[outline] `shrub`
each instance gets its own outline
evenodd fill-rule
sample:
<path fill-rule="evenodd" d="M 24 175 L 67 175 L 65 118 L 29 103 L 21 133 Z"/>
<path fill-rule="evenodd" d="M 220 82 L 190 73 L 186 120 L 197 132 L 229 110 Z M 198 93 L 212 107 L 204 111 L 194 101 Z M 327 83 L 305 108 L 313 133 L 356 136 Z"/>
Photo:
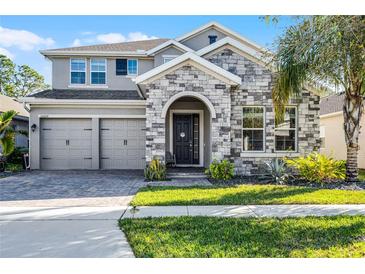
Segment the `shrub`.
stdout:
<path fill-rule="evenodd" d="M 144 175 L 146 179 L 152 181 L 156 181 L 165 180 L 166 178 L 166 167 L 161 161 L 157 159 L 153 159 L 150 163 L 148 167 L 144 170 Z"/>
<path fill-rule="evenodd" d="M 339 161 L 321 154 L 314 152 L 305 157 L 300 157 L 296 159 L 287 159 L 286 162 L 288 165 L 294 168 L 299 172 L 299 176 L 306 180 L 310 182 L 318 182 L 323 183 L 327 180 L 336 179 L 345 179 L 346 163 L 345 161 Z"/>
<path fill-rule="evenodd" d="M 19 164 L 23 165 L 23 154 L 28 153 L 28 148 L 16 147 L 11 154 L 6 157 L 7 164 L 8 163 L 15 164 Z"/>
<path fill-rule="evenodd" d="M 287 180 L 289 177 L 288 169 L 284 160 L 276 158 L 274 159 L 273 159 L 269 162 L 266 163 L 267 168 L 273 181 L 274 181 L 279 184 L 284 184 Z"/>
<path fill-rule="evenodd" d="M 207 175 L 214 179 L 221 180 L 228 180 L 234 177 L 234 165 L 228 161 L 224 160 L 220 162 L 216 160 L 214 160 L 210 165 L 206 172 Z"/>

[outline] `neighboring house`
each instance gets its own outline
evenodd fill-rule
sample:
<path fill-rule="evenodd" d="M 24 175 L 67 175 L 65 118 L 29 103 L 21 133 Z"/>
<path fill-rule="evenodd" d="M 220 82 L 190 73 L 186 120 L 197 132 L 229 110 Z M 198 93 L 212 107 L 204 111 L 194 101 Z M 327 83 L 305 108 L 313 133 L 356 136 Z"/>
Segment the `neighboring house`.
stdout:
<path fill-rule="evenodd" d="M 38 93 L 24 99 L 30 108 L 30 123 L 35 129 L 30 135 L 31 169 L 141 169 L 154 158 L 164 159 L 167 151 L 175 154 L 179 166 L 208 166 L 212 160 L 230 159 L 234 163 L 236 173 L 251 174 L 259 172 L 262 163 L 276 157 L 303 155 L 319 147 L 319 97 L 304 91 L 302 98 L 291 100 L 284 123 L 275 126 L 271 93 L 274 75 L 265 64 L 264 49 L 236 33 L 217 23 L 210 23 L 176 39 L 165 39 L 76 47 L 41 51 L 53 64 L 53 89 Z"/>
<path fill-rule="evenodd" d="M 11 124 L 15 129 L 28 131 L 29 125 L 28 127 L 29 121 L 29 113 L 24 109 L 23 104 L 16 101 L 14 99 L 1 94 L 0 95 L 0 113 L 7 111 L 12 110 L 16 111 L 18 114 L 14 117 L 12 122 Z M 17 134 L 15 138 L 15 146 L 18 147 L 28 147 L 28 137 L 25 136 L 20 134 Z M 0 145 L 0 154 L 2 149 Z"/>
<path fill-rule="evenodd" d="M 331 156 L 339 160 L 346 160 L 347 156 L 344 129 L 343 107 L 344 99 L 344 94 L 335 94 L 322 98 L 320 104 L 320 121 L 321 153 Z M 358 165 L 359 168 L 365 169 L 365 114 L 363 114 L 361 124 L 361 130 L 359 138 Z"/>

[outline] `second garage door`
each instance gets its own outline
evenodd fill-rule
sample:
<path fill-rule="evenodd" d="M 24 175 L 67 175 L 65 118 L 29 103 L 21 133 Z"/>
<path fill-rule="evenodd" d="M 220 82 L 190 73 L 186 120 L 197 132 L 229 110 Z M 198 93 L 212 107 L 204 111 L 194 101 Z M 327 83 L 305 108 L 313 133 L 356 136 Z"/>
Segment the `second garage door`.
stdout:
<path fill-rule="evenodd" d="M 100 124 L 100 165 L 102 169 L 143 169 L 145 166 L 145 119 L 101 119 Z"/>

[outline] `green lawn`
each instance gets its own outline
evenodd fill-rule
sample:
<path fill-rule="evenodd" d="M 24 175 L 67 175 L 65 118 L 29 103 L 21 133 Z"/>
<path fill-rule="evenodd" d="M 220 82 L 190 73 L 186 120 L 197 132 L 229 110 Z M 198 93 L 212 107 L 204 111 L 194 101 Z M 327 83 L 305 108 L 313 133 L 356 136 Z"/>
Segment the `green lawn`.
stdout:
<path fill-rule="evenodd" d="M 365 257 L 365 216 L 337 216 L 335 217 L 314 217 L 278 219 L 274 218 L 230 218 L 208 217 L 176 217 L 133 219 L 124 219 L 120 221 L 120 226 L 125 233 L 136 257 Z"/>
<path fill-rule="evenodd" d="M 230 187 L 190 187 L 186 188 L 172 187 L 149 187 L 141 189 L 132 201 L 132 206 L 151 205 L 156 205 L 160 206 L 165 205 L 238 205 L 261 204 L 361 204 L 365 204 L 365 191 L 332 190 L 324 189 L 318 189 L 306 187 L 279 186 L 267 185 L 241 185 Z"/>

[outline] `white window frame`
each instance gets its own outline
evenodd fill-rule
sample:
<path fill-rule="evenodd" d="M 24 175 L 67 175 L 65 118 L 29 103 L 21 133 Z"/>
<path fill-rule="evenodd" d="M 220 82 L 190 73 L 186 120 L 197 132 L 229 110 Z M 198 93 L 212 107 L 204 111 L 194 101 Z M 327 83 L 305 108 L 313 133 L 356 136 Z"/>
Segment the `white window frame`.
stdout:
<path fill-rule="evenodd" d="M 295 110 L 295 122 L 296 120 L 295 128 L 292 128 L 278 129 L 279 131 L 282 130 L 295 130 L 295 150 L 291 151 L 287 150 L 276 150 L 276 134 L 275 134 L 277 129 L 275 123 L 274 126 L 274 151 L 277 152 L 283 152 L 287 153 L 296 152 L 298 151 L 298 110 L 297 106 L 291 105 L 287 105 L 289 106 L 285 106 L 285 108 L 294 108 Z"/>
<path fill-rule="evenodd" d="M 138 75 L 139 63 L 138 59 L 132 58 L 134 59 L 127 59 L 127 75 L 130 76 L 136 76 Z M 132 60 L 130 61 L 135 60 L 136 62 L 136 73 L 134 74 L 130 74 L 129 71 L 129 61 Z"/>
<path fill-rule="evenodd" d="M 163 64 L 167 63 L 169 61 L 166 61 L 166 59 L 170 59 L 170 61 L 179 56 L 180 55 L 162 55 L 163 60 Z"/>
<path fill-rule="evenodd" d="M 241 118 L 242 124 L 241 130 L 242 138 L 242 144 L 241 148 L 243 153 L 249 152 L 256 153 L 260 153 L 265 152 L 266 142 L 266 137 L 265 139 L 266 133 L 266 107 L 264 106 L 259 106 L 257 105 L 253 106 L 249 105 L 251 106 L 243 106 L 242 109 L 242 120 Z M 243 113 L 243 109 L 245 108 L 262 108 L 263 110 L 263 128 L 244 128 L 243 125 L 243 120 L 244 118 Z M 262 150 L 244 150 L 244 140 L 243 131 L 245 130 L 262 130 L 263 132 L 263 145 Z"/>
<path fill-rule="evenodd" d="M 107 59 L 105 58 L 90 58 L 90 85 L 95 86 L 106 86 L 107 84 Z M 92 72 L 102 72 L 100 71 L 93 71 L 92 68 L 92 61 L 95 60 L 104 60 L 105 66 L 105 83 L 103 84 L 93 84 L 92 81 Z"/>
<path fill-rule="evenodd" d="M 70 70 L 69 77 L 69 84 L 72 86 L 85 86 L 87 83 L 87 63 L 88 63 L 86 58 L 70 58 L 69 65 Z M 84 70 L 85 76 L 85 82 L 84 84 L 76 83 L 72 83 L 72 72 L 83 72 L 81 71 L 76 71 L 72 70 L 72 60 L 84 60 L 85 64 L 85 72 Z"/>

